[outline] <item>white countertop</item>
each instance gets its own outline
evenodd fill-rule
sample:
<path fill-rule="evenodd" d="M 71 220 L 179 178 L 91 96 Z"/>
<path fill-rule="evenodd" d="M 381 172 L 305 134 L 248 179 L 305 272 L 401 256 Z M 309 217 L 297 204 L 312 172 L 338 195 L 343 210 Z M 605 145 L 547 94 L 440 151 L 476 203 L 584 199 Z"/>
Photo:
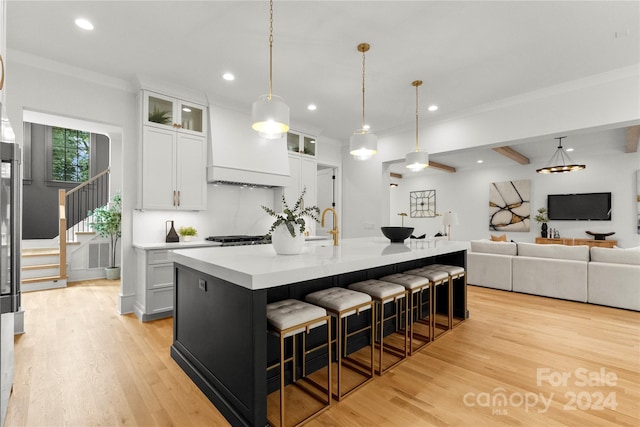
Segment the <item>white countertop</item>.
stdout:
<path fill-rule="evenodd" d="M 253 290 L 262 289 L 355 271 L 465 250 L 469 243 L 443 240 L 406 240 L 405 244 L 391 243 L 385 237 L 369 237 L 367 238 L 341 239 L 338 246 L 333 246 L 331 241 L 307 242 L 301 255 L 277 255 L 270 244 L 247 246 L 197 248 L 186 250 L 174 250 L 169 253 L 169 259 L 175 262 L 210 275 Z"/>
<path fill-rule="evenodd" d="M 222 245 L 220 242 L 214 242 L 206 240 L 191 240 L 193 241 L 186 242 L 166 243 L 162 242 L 144 243 L 133 243 L 133 247 L 137 249 L 147 250 L 168 249 L 182 249 L 204 247 L 213 247 Z"/>

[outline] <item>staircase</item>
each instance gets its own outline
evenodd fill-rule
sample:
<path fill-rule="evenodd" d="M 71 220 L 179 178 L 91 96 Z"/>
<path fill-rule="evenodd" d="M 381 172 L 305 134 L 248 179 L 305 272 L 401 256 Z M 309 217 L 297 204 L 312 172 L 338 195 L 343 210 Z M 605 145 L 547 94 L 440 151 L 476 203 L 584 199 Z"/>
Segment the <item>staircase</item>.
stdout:
<path fill-rule="evenodd" d="M 68 273 L 70 264 L 82 263 L 91 241 L 98 237 L 90 228 L 91 217 L 87 217 L 87 212 L 101 206 L 106 205 L 109 195 L 109 168 L 90 180 L 69 191 L 60 190 L 58 199 L 59 235 L 52 239 L 43 239 L 23 240 L 21 254 L 21 291 L 25 292 L 66 287 L 69 277 Z M 67 229 L 67 218 L 72 218 L 73 225 Z M 74 254 L 77 254 L 78 260 L 74 260 Z M 79 280 L 86 278 L 82 276 Z"/>

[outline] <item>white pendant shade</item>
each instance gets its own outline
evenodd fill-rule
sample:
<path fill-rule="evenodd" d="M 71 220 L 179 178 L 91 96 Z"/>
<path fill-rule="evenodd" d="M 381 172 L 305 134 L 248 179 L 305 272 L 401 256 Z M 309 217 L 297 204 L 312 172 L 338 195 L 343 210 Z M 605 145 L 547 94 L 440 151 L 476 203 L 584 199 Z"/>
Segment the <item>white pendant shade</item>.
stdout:
<path fill-rule="evenodd" d="M 271 95 L 271 100 L 268 95 L 261 95 L 258 100 L 253 103 L 252 108 L 252 128 L 259 133 L 260 136 L 269 139 L 277 139 L 282 137 L 289 129 L 289 106 L 285 103 L 283 98 L 276 95 Z"/>
<path fill-rule="evenodd" d="M 419 171 L 425 169 L 429 164 L 429 157 L 427 151 L 414 151 L 406 154 L 405 167 L 413 171 Z"/>
<path fill-rule="evenodd" d="M 350 139 L 350 154 L 354 156 L 358 160 L 367 160 L 377 153 L 377 136 L 363 129 L 355 132 Z"/>

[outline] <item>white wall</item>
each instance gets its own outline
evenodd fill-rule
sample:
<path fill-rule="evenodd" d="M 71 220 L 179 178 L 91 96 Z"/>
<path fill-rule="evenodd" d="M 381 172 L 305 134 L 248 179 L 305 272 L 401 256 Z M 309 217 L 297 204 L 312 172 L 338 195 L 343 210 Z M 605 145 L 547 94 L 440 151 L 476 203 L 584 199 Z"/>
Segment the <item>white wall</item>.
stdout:
<path fill-rule="evenodd" d="M 451 228 L 452 239 L 459 240 L 487 239 L 492 235 L 500 235 L 505 232 L 489 231 L 489 187 L 492 182 L 497 182 L 527 179 L 531 182 L 531 211 L 532 217 L 539 207 L 546 207 L 547 194 L 602 192 L 612 192 L 612 221 L 550 221 L 548 225 L 559 230 L 561 237 L 592 238 L 584 231 L 615 232 L 609 239 L 616 239 L 620 247 L 632 247 L 640 245 L 640 235 L 636 234 L 635 171 L 640 168 L 640 153 L 627 154 L 621 153 L 616 155 L 591 157 L 581 155 L 580 160 L 588 166 L 585 170 L 566 174 L 546 175 L 536 173 L 536 167 L 531 165 L 522 166 L 516 165 L 504 168 L 487 168 L 451 174 L 443 172 L 413 177 L 406 175 L 401 180 L 395 180 L 399 186 L 388 190 L 391 194 L 389 212 L 391 225 L 401 225 L 397 212 L 409 212 L 409 195 L 411 191 L 436 189 L 436 208 L 438 213 L 449 211 L 458 212 L 460 225 Z M 442 218 L 411 218 L 407 216 L 404 225 L 415 227 L 414 235 L 424 234 L 431 235 L 443 230 Z M 533 242 L 535 238 L 540 236 L 540 226 L 532 220 L 530 232 L 507 232 L 507 239 L 522 242 Z"/>
<path fill-rule="evenodd" d="M 132 211 L 137 197 L 136 182 L 138 134 L 136 94 L 125 84 L 105 76 L 99 76 L 94 73 L 82 73 L 51 61 L 34 59 L 17 52 L 9 51 L 7 62 L 7 112 L 16 133 L 16 139 L 21 145 L 23 129 L 23 110 L 29 110 L 93 123 L 96 132 L 103 128 L 111 140 L 112 189 L 121 191 L 123 200 L 122 245 L 122 281 L 119 308 L 120 312 L 124 313 L 133 311 L 135 271 L 135 261 L 132 245 Z"/>

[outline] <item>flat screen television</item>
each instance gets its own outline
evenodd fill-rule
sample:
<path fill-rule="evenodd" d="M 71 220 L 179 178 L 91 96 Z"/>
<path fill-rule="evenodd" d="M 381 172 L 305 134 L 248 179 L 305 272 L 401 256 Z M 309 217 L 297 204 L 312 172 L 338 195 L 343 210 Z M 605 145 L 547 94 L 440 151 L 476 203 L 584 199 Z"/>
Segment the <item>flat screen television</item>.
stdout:
<path fill-rule="evenodd" d="M 604 192 L 602 193 L 564 194 L 552 194 L 548 195 L 547 204 L 548 214 L 549 220 L 596 220 L 611 221 L 611 192 Z"/>

